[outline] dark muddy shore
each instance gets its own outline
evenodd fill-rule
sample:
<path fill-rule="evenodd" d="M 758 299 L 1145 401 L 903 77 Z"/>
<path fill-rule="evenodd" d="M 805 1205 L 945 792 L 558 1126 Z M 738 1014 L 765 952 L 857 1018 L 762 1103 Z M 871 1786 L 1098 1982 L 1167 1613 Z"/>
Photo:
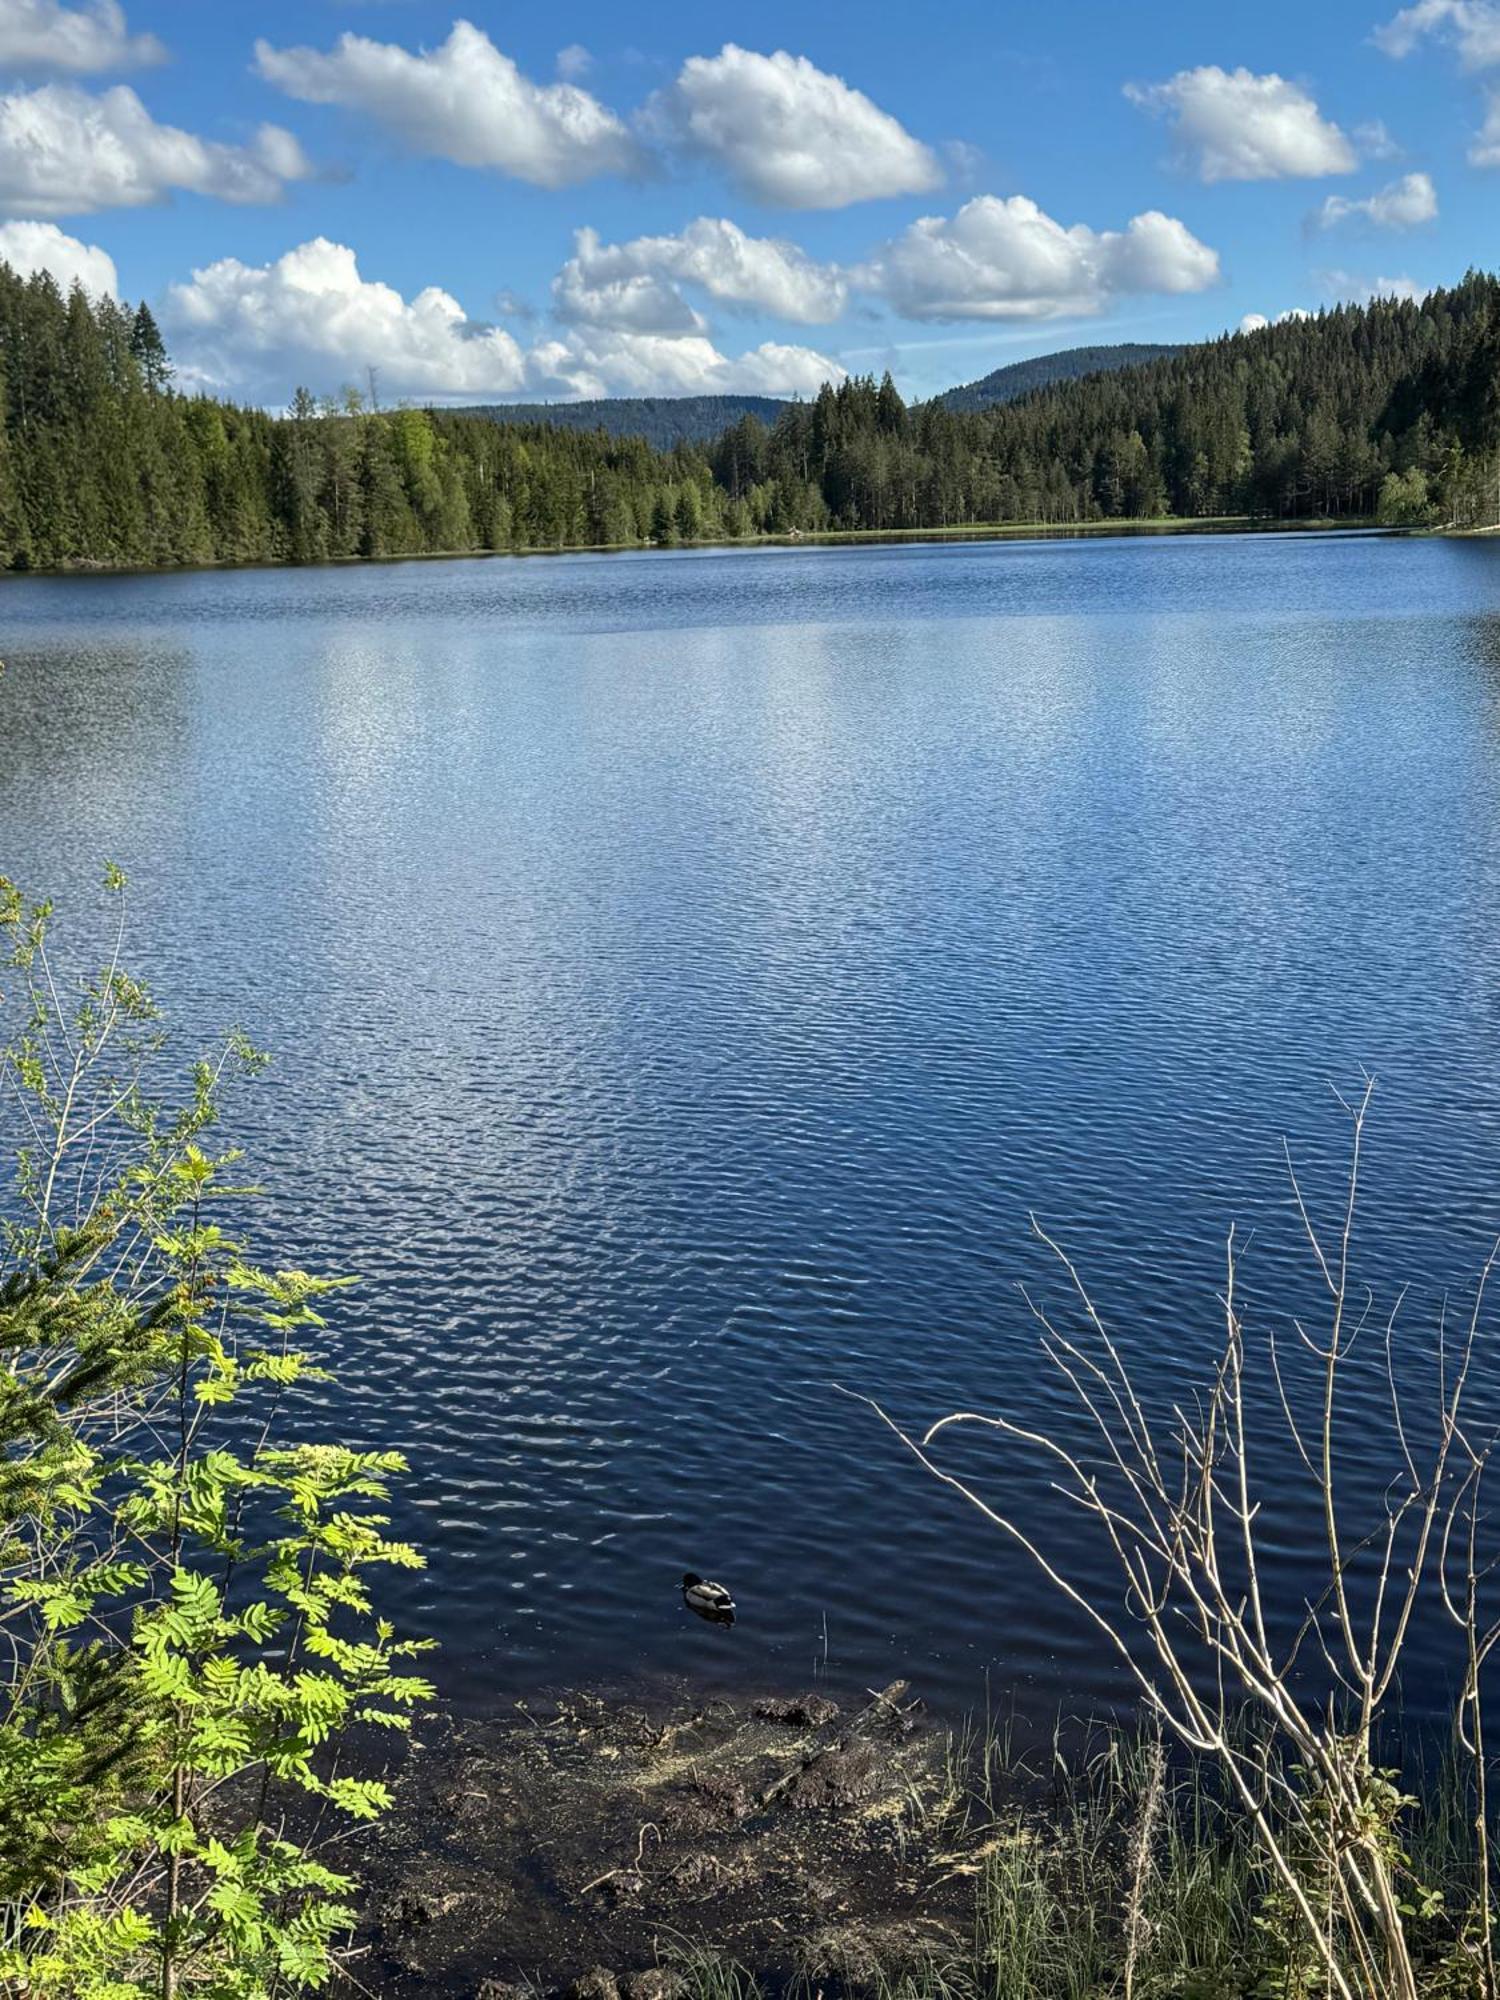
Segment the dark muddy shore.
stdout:
<path fill-rule="evenodd" d="M 396 1809 L 360 1853 L 368 1913 L 350 1969 L 366 1994 L 501 1999 L 510 1987 L 596 2000 L 669 2000 L 683 1956 L 705 1949 L 740 1962 L 775 1990 L 803 1974 L 846 1990 L 950 1952 L 971 1923 L 973 1860 L 964 1850 L 963 1817 L 942 1732 L 931 1727 L 901 1682 L 842 1712 L 823 1695 L 695 1702 L 689 1695 L 646 1707 L 576 1695 L 493 1722 L 454 1722 L 419 1739 L 399 1781 Z"/>

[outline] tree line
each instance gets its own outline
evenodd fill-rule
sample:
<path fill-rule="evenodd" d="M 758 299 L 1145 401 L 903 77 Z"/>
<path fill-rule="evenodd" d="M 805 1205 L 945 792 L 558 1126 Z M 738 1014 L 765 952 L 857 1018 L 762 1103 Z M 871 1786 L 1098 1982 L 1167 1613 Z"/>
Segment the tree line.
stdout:
<path fill-rule="evenodd" d="M 1148 518 L 1374 519 L 1397 525 L 1474 524 L 1500 519 L 1500 280 L 1478 272 L 1420 302 L 1380 301 L 1214 340 L 1132 368 L 1053 384 L 1005 405 L 968 413 L 935 401 L 908 407 L 889 379 L 853 378 L 764 422 L 751 411 L 714 440 L 655 449 L 644 439 L 544 422 L 499 425 L 478 412 L 379 407 L 355 390 L 321 401 L 299 387 L 284 415 L 180 391 L 152 313 L 0 268 L 0 568 L 290 562 L 456 551 L 647 545 L 836 530 L 916 530 L 1007 522 L 1065 524 Z"/>
<path fill-rule="evenodd" d="M 1139 365 L 1179 352 L 1181 343 L 1114 343 L 1063 350 L 996 367 L 979 379 L 947 390 L 938 398 L 947 408 L 958 411 L 979 411 L 1017 398 L 1058 382 Z"/>

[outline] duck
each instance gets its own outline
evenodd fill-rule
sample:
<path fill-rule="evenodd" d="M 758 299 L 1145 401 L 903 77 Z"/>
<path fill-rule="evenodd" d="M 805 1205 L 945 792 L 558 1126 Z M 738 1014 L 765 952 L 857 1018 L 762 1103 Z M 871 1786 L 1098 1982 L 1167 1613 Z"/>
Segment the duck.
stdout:
<path fill-rule="evenodd" d="M 735 1605 L 731 1593 L 721 1584 L 706 1580 L 691 1571 L 683 1574 L 681 1587 L 684 1601 L 689 1609 L 708 1622 L 729 1625 L 735 1621 Z"/>

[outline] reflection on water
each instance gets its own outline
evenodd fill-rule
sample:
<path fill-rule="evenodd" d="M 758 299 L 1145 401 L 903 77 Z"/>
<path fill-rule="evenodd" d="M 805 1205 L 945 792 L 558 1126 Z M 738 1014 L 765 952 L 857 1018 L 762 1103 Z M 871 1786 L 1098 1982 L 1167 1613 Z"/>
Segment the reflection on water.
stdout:
<path fill-rule="evenodd" d="M 238 1020 L 278 1058 L 237 1123 L 272 1197 L 278 1255 L 365 1274 L 338 1327 L 343 1433 L 409 1450 L 417 1467 L 401 1523 L 432 1555 L 405 1611 L 444 1639 L 447 1683 L 464 1700 L 505 1701 L 539 1681 L 678 1672 L 784 1682 L 827 1666 L 852 1684 L 904 1673 L 941 1700 L 1093 1701 L 1119 1690 L 1086 1633 L 834 1383 L 871 1393 L 915 1424 L 956 1405 L 1056 1412 L 1018 1281 L 1052 1283 L 1025 1234 L 1032 1208 L 1068 1241 L 1155 1391 L 1176 1390 L 1212 1340 L 1227 1223 L 1255 1232 L 1241 1280 L 1259 1319 L 1316 1301 L 1285 1195 L 1279 1139 L 1326 1153 L 1340 1135 L 1326 1083 L 1378 1072 L 1364 1266 L 1377 1286 L 1412 1277 L 1414 1342 L 1441 1291 L 1473 1273 L 1500 1218 L 1496 954 L 1500 898 L 1500 547 L 1304 538 L 846 550 L 6 583 L 0 591 L 0 867 L 63 899 L 85 896 L 106 854 L 130 870 L 153 978 L 193 1028 Z M 729 1580 L 741 1613 L 731 1634 L 682 1617 L 684 1569 Z M 1038 1505 L 1020 1469 L 990 1450 L 986 1490 Z"/>

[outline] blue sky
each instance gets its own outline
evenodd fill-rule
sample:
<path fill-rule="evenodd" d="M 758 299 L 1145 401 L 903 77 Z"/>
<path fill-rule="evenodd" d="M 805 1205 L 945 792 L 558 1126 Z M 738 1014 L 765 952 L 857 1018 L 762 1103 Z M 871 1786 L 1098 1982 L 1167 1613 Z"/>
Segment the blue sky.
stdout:
<path fill-rule="evenodd" d="M 299 380 L 322 392 L 374 377 L 383 396 L 454 401 L 746 389 L 808 394 L 825 375 L 890 367 L 905 392 L 923 395 L 1025 355 L 1106 339 L 1183 340 L 1380 289 L 1418 292 L 1500 259 L 1500 0 L 1418 0 L 1405 11 L 1360 0 L 1261 0 L 1253 9 L 1161 0 L 874 7 L 850 4 L 623 8 L 576 0 L 545 10 L 407 0 L 0 0 L 0 255 L 157 306 L 185 382 L 279 405 Z"/>

